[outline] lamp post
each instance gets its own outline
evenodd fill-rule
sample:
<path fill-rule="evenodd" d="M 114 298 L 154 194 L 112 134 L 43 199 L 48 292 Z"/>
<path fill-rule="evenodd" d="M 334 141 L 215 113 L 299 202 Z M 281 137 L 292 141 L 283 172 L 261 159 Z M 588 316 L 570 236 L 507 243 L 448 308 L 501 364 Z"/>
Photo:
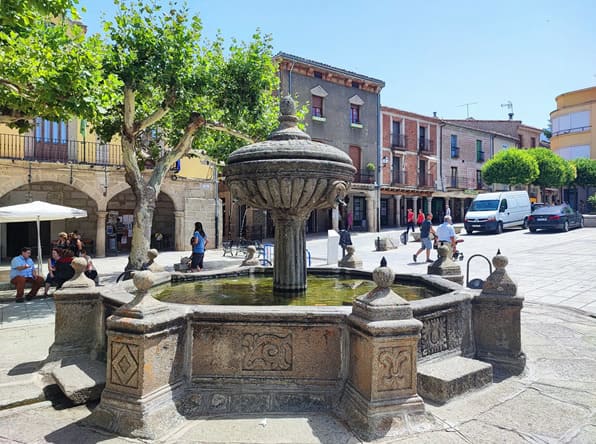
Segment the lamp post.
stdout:
<path fill-rule="evenodd" d="M 219 206 L 218 183 L 218 176 L 217 163 L 212 163 L 214 171 L 213 175 L 214 179 L 214 193 L 215 215 L 214 217 L 215 221 L 215 248 L 218 248 L 219 240 Z"/>

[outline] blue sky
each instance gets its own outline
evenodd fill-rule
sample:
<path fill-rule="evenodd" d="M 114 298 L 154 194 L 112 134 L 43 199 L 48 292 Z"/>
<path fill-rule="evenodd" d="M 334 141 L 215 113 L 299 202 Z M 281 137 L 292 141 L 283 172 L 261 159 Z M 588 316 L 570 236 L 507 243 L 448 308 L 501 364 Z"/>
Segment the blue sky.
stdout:
<path fill-rule="evenodd" d="M 546 127 L 550 112 L 555 109 L 555 97 L 563 92 L 596 86 L 596 0 L 501 0 L 497 2 L 427 0 L 418 2 L 395 0 L 327 0 L 291 2 L 263 0 L 236 0 L 188 1 L 191 11 L 202 17 L 205 38 L 212 38 L 219 28 L 228 43 L 232 37 L 247 41 L 257 28 L 273 37 L 275 52 L 282 51 L 383 80 L 387 84 L 382 91 L 382 104 L 426 115 L 436 112 L 442 118 L 460 119 L 468 116 L 480 119 L 507 119 L 508 108 L 500 106 L 511 100 L 516 119 L 540 128 Z M 113 16 L 115 8 L 110 0 L 79 0 L 79 5 L 86 8 L 83 18 L 91 33 L 101 32 L 102 13 L 108 19 Z"/>

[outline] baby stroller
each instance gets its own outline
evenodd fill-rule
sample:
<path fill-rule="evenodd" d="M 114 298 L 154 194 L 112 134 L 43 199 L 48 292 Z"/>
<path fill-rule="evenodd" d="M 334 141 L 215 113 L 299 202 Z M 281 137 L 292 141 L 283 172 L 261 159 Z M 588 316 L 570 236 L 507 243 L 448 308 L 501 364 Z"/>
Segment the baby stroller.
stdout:
<path fill-rule="evenodd" d="M 453 250 L 452 256 L 452 260 L 457 261 L 455 260 L 463 261 L 464 257 L 464 253 L 457 247 L 457 245 L 464 242 L 464 239 L 456 239 L 456 248 L 454 252 Z M 434 249 L 437 249 L 439 245 L 440 245 L 444 242 L 440 242 L 436 236 L 434 239 Z"/>

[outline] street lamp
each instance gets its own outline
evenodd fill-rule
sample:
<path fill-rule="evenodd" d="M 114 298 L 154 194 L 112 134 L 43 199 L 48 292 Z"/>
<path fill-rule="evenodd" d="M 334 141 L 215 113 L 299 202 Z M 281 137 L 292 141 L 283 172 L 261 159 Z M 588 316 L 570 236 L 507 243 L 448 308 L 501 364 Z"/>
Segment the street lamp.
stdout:
<path fill-rule="evenodd" d="M 215 240 L 215 248 L 218 248 L 219 244 L 219 202 L 218 179 L 218 163 L 208 160 L 204 160 L 200 163 L 213 167 L 213 172 L 212 176 L 214 183 L 214 201 L 215 207 L 214 216 L 215 230 L 214 228 Z"/>

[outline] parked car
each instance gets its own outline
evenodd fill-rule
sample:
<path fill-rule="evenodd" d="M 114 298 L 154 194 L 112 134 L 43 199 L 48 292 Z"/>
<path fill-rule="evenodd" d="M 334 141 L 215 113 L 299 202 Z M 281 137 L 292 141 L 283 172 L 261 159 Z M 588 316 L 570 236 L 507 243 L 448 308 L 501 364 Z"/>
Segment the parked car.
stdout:
<path fill-rule="evenodd" d="M 541 229 L 568 231 L 572 228 L 582 228 L 584 225 L 584 219 L 582 215 L 567 204 L 561 204 L 563 205 L 546 206 L 536 209 L 530 216 L 528 222 L 529 229 L 532 233 L 539 229 Z"/>
<path fill-rule="evenodd" d="M 536 202 L 531 204 L 531 210 L 532 212 L 539 208 L 546 206 L 547 204 L 540 202 Z"/>

